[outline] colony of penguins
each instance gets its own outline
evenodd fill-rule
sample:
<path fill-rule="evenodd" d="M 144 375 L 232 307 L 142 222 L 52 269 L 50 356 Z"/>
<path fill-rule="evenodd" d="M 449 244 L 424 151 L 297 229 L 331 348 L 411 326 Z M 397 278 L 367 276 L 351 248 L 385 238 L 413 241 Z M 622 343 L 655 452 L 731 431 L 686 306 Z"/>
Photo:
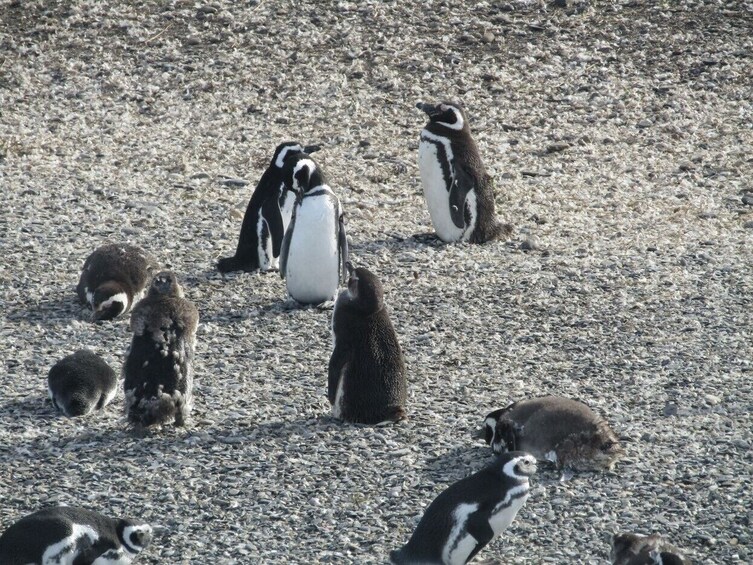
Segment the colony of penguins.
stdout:
<path fill-rule="evenodd" d="M 278 270 L 286 284 L 289 302 L 304 305 L 334 304 L 327 390 L 333 416 L 341 421 L 371 425 L 399 421 L 408 417 L 405 360 L 386 305 L 383 287 L 375 273 L 350 261 L 341 204 L 312 155 L 320 147 L 289 142 L 278 145 L 249 202 L 234 255 L 218 260 L 219 272 Z M 494 463 L 448 487 L 428 506 L 409 540 L 389 555 L 392 564 L 466 564 L 509 526 L 529 497 L 529 481 L 541 461 L 565 472 L 610 470 L 625 452 L 608 422 L 580 400 L 547 396 L 520 400 L 485 416 L 481 433 L 497 455 Z M 185 296 L 175 273 L 162 270 L 154 256 L 135 246 L 113 242 L 94 250 L 84 263 L 77 289 L 79 300 L 91 308 L 94 323 L 130 314 L 131 343 L 122 368 L 126 420 L 137 431 L 167 425 L 184 426 L 191 414 L 194 352 L 200 312 Z M 443 242 L 483 243 L 510 235 L 512 227 L 496 219 L 493 179 L 486 173 L 463 107 L 458 101 L 417 105 L 429 118 L 420 136 L 418 162 L 425 199 L 436 234 Z M 150 544 L 152 527 L 129 519 L 113 519 L 86 508 L 61 506 L 44 508 L 18 520 L 0 536 L 0 565 L 97 565 L 130 563 Z M 80 350 L 54 364 L 48 375 L 49 396 L 55 408 L 68 417 L 79 417 L 104 408 L 115 396 L 119 378 L 106 362 L 90 350 Z M 613 536 L 611 558 L 613 565 L 686 564 L 691 562 L 661 537 L 624 533 Z"/>

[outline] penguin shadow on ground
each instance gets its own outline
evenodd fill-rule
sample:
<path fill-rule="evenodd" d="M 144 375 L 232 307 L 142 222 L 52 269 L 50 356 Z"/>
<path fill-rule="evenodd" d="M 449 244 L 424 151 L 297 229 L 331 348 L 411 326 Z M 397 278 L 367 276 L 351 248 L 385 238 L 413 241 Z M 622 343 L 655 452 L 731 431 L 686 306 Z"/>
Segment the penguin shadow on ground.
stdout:
<path fill-rule="evenodd" d="M 0 415 L 6 416 L 11 415 L 16 422 L 19 418 L 28 417 L 32 418 L 36 421 L 42 420 L 49 421 L 62 417 L 53 405 L 49 397 L 44 396 L 32 396 L 13 400 L 0 404 Z"/>
<path fill-rule="evenodd" d="M 260 439 L 267 440 L 280 440 L 287 444 L 290 440 L 291 436 L 298 435 L 305 437 L 317 431 L 331 431 L 339 428 L 342 424 L 330 415 L 323 414 L 319 415 L 306 415 L 293 417 L 289 420 L 280 419 L 276 420 L 259 422 L 248 421 L 243 423 L 231 418 L 214 426 L 197 430 L 196 436 L 201 437 L 210 434 L 215 440 L 225 443 L 241 443 Z"/>
<path fill-rule="evenodd" d="M 7 319 L 13 321 L 23 321 L 35 323 L 44 323 L 49 324 L 50 320 L 63 319 L 86 321 L 90 320 L 90 312 L 82 306 L 79 302 L 74 289 L 60 289 L 38 298 L 32 298 L 22 304 L 14 304 L 6 312 Z"/>

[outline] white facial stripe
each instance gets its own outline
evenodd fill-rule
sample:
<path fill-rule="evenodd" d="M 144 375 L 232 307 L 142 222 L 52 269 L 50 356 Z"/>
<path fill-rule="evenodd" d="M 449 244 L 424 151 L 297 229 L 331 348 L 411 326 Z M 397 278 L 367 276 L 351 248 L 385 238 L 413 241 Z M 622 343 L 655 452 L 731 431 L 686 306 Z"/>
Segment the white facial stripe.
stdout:
<path fill-rule="evenodd" d="M 504 466 L 503 469 L 504 474 L 510 477 L 514 478 L 523 479 L 527 480 L 527 475 L 520 475 L 515 472 L 515 466 L 520 463 L 527 459 L 523 457 L 517 457 L 507 462 Z M 535 464 L 535 460 L 529 463 Z"/>
<path fill-rule="evenodd" d="M 132 543 L 131 538 L 131 534 L 145 532 L 151 534 L 152 530 L 151 526 L 144 524 L 132 526 L 126 526 L 123 531 L 123 545 L 127 552 L 134 554 L 138 553 L 144 549 L 144 547 Z"/>
<path fill-rule="evenodd" d="M 480 508 L 478 503 L 462 503 L 452 512 L 453 526 L 442 552 L 443 563 L 464 563 L 477 542 L 472 536 L 462 534 L 466 529 L 466 524 L 470 515 Z M 459 559 L 455 559 L 457 552 Z M 471 546 L 469 542 L 473 542 Z"/>
<path fill-rule="evenodd" d="M 275 166 L 279 168 L 283 167 L 287 154 L 292 151 L 297 151 L 295 152 L 303 151 L 303 149 L 300 145 L 296 144 L 295 145 L 287 146 L 282 149 L 275 162 Z"/>
<path fill-rule="evenodd" d="M 448 109 L 452 111 L 456 118 L 456 122 L 451 124 L 446 122 L 435 122 L 437 123 L 454 130 L 462 130 L 464 126 L 464 121 L 463 117 L 461 113 L 457 108 L 450 106 L 443 106 L 442 108 L 443 110 Z"/>
<path fill-rule="evenodd" d="M 304 168 L 308 168 L 310 177 L 312 172 L 317 168 L 313 160 L 307 159 L 302 159 L 297 162 L 294 168 L 293 174 L 294 180 L 293 184 L 295 189 L 300 189 L 296 176 L 298 172 Z"/>
<path fill-rule="evenodd" d="M 113 303 L 118 302 L 122 304 L 124 313 L 127 309 L 128 305 L 128 299 L 127 294 L 123 293 L 117 293 L 109 298 L 98 305 L 97 310 L 98 311 L 106 309 L 112 305 Z"/>

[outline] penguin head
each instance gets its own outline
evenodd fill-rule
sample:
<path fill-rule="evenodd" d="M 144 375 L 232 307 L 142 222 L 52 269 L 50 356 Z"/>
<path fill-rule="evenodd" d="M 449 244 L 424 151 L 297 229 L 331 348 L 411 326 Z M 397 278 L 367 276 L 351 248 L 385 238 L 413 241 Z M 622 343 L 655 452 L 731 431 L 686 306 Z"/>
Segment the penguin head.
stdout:
<path fill-rule="evenodd" d="M 285 167 L 283 174 L 285 188 L 294 192 L 300 196 L 311 190 L 316 188 L 326 183 L 323 173 L 312 158 L 306 153 L 299 153 L 288 158 L 285 163 Z"/>
<path fill-rule="evenodd" d="M 371 314 L 377 312 L 382 309 L 384 305 L 383 298 L 383 288 L 381 282 L 375 274 L 363 267 L 354 268 L 351 262 L 347 261 L 346 266 L 349 276 L 347 286 L 347 295 L 349 304 L 355 308 L 366 314 Z"/>
<path fill-rule="evenodd" d="M 469 128 L 462 104 L 458 102 L 443 102 L 435 105 L 424 103 L 417 103 L 416 107 L 426 113 L 429 117 L 430 123 L 441 127 L 444 132 L 449 133 L 453 132 L 458 133 Z"/>
<path fill-rule="evenodd" d="M 152 538 L 152 528 L 149 524 L 138 523 L 127 519 L 123 519 L 118 522 L 117 531 L 121 543 L 128 553 L 134 555 L 139 553 L 148 546 Z"/>
<path fill-rule="evenodd" d="M 582 459 L 578 462 L 578 466 L 586 470 L 592 467 L 597 470 L 602 469 L 612 469 L 618 459 L 622 458 L 625 454 L 625 450 L 621 445 L 617 437 L 606 422 L 602 421 L 597 426 L 595 432 L 583 438 L 582 445 L 577 445 L 578 442 L 573 442 L 574 459 Z"/>
<path fill-rule="evenodd" d="M 92 321 L 110 320 L 115 318 L 127 310 L 129 302 L 129 298 L 128 294 L 121 284 L 115 281 L 108 281 L 98 287 L 95 291 L 91 301 L 93 310 L 92 317 Z"/>
<path fill-rule="evenodd" d="M 662 542 L 662 538 L 658 534 L 654 534 L 647 536 L 642 536 L 630 533 L 613 534 L 610 556 L 612 563 L 622 565 L 650 565 L 667 563 L 682 564 L 683 562 L 680 558 L 673 554 L 665 552 L 660 553 L 659 548 Z M 674 557 L 680 561 L 664 560 L 665 555 Z"/>
<path fill-rule="evenodd" d="M 519 480 L 526 480 L 531 476 L 537 472 L 537 462 L 535 457 L 527 452 L 517 451 L 512 451 L 499 456 L 499 461 L 502 465 L 502 473 L 508 477 Z"/>
<path fill-rule="evenodd" d="M 280 169 L 282 169 L 287 159 L 291 156 L 300 153 L 305 153 L 310 154 L 320 149 L 320 146 L 314 145 L 303 146 L 297 142 L 288 141 L 280 144 L 277 147 L 272 158 L 270 165 Z"/>
<path fill-rule="evenodd" d="M 177 280 L 177 278 L 173 272 L 169 271 L 161 271 L 154 276 L 150 287 L 149 294 L 153 296 L 157 295 L 161 295 L 183 297 L 182 289 Z"/>

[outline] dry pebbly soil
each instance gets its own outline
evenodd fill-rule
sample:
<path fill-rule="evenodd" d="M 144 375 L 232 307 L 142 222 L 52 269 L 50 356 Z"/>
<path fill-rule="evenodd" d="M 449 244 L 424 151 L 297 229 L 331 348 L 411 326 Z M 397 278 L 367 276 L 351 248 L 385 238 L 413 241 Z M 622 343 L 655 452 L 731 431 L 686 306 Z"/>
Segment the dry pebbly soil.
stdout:
<path fill-rule="evenodd" d="M 45 504 L 62 502 L 145 519 L 159 528 L 154 541 L 138 563 L 386 563 L 388 552 L 406 541 L 426 505 L 446 486 L 493 461 L 491 451 L 474 436 L 486 412 L 520 398 L 550 393 L 581 398 L 607 417 L 623 439 L 628 455 L 610 474 L 582 474 L 562 483 L 556 470 L 544 468 L 533 480 L 533 494 L 511 528 L 478 556 L 499 563 L 607 563 L 609 534 L 621 530 L 664 533 L 699 563 L 750 563 L 753 559 L 753 157 L 753 3 L 744 0 L 478 1 L 188 1 L 0 0 L 0 446 L 0 529 Z M 275 273 L 218 275 L 215 260 L 233 251 L 246 203 L 276 144 L 289 138 L 324 145 L 317 157 L 344 205 L 354 261 L 381 276 L 409 370 L 409 422 L 385 427 L 344 426 L 331 419 L 325 394 L 331 310 L 284 308 L 285 285 Z M 59 417 L 46 400 L 46 374 L 55 361 L 83 346 L 96 350 L 118 371 L 130 337 L 127 319 L 94 326 L 75 301 L 74 288 L 85 257 L 106 240 L 140 244 L 177 272 L 201 313 L 196 364 L 196 406 L 188 430 L 165 429 L 137 438 L 122 423 L 122 393 L 102 412 L 79 420 Z M 425 120 L 415 102 L 462 99 L 488 169 L 496 181 L 498 214 L 516 227 L 512 239 L 482 246 L 446 245 L 420 234 L 432 231 L 415 164 L 418 135 Z"/>

